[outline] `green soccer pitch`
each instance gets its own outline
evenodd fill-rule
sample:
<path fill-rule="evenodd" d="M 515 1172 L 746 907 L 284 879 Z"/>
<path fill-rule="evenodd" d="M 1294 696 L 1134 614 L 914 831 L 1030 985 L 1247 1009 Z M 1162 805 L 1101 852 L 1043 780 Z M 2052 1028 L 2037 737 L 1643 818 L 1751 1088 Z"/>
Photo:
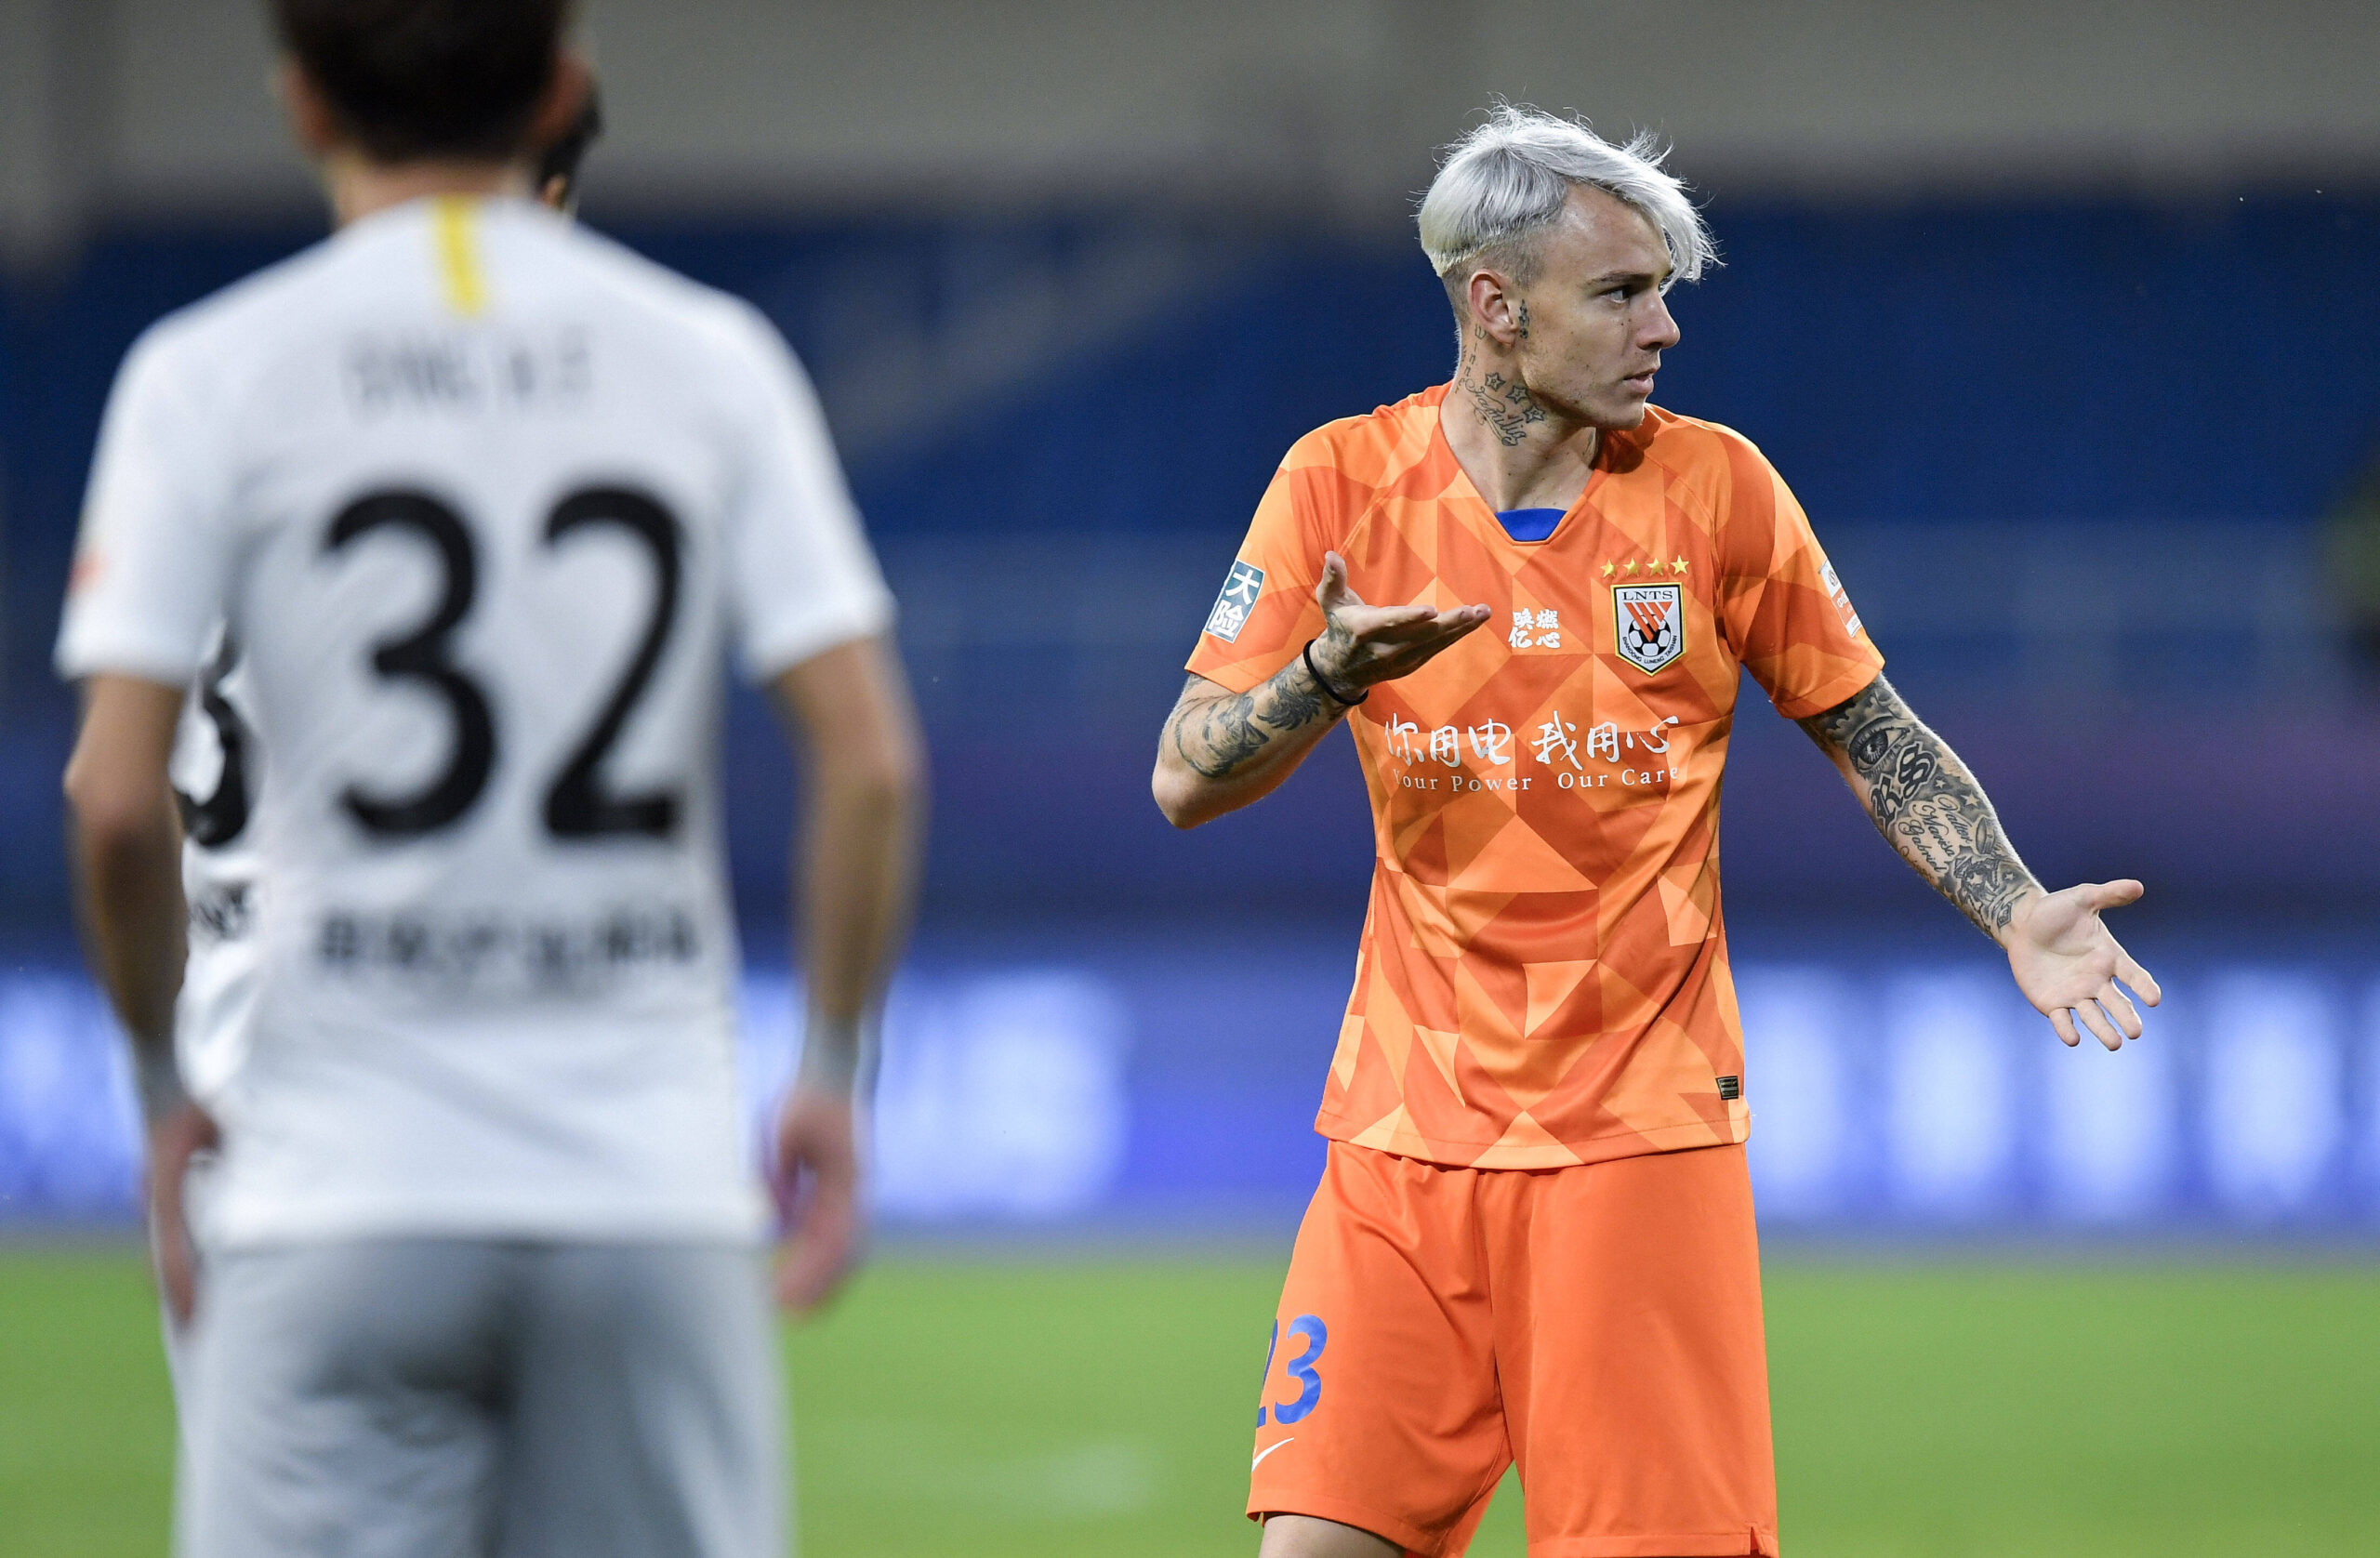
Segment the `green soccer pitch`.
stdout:
<path fill-rule="evenodd" d="M 2338 1555 L 2380 1553 L 2380 1271 L 2341 1263 L 2135 1264 L 1822 1262 L 1782 1256 L 1769 1269 L 1769 1316 L 1787 1551 L 1811 1558 Z M 1237 1515 L 1278 1256 L 975 1258 L 909 1253 L 879 1260 L 827 1321 L 789 1337 L 805 1558 L 1253 1554 L 1253 1533 Z M 156 1558 L 164 1552 L 171 1428 L 151 1298 L 138 1258 L 126 1250 L 0 1249 L 0 1552 L 10 1558 Z M 1482 1558 L 1516 1558 L 1522 1551 L 1516 1493 L 1510 1483 L 1472 1551 Z"/>

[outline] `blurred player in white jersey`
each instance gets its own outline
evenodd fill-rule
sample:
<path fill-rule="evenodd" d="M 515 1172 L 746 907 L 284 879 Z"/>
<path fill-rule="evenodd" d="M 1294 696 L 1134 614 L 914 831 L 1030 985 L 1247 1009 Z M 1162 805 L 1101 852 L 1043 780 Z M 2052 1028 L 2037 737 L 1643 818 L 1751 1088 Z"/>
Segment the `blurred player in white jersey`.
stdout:
<path fill-rule="evenodd" d="M 885 636 L 892 613 L 805 379 L 755 312 L 641 261 L 536 205 L 538 152 L 566 139 L 587 92 L 558 0 L 277 0 L 292 120 L 323 167 L 342 231 L 333 240 L 156 326 L 126 362 L 102 435 L 58 660 L 85 688 L 85 726 L 68 775 L 90 949 L 137 1050 L 161 1225 L 190 1147 L 221 1130 L 195 1354 L 183 1538 L 195 1558 L 284 1552 L 755 1554 L 781 1551 L 775 1362 L 754 1252 L 768 1213 L 737 1130 L 732 1036 L 735 948 L 718 850 L 719 661 L 731 648 L 805 737 L 808 1043 L 776 1143 L 795 1231 L 775 1274 L 779 1299 L 805 1309 L 833 1289 L 856 1242 L 853 1095 L 865 1087 L 869 1013 L 906 916 L 918 764 L 913 717 Z M 241 897 L 256 964 L 238 1061 L 200 1106 L 186 1095 L 170 1040 L 185 922 L 167 772 L 183 690 L 205 675 L 218 623 L 239 647 L 236 764 L 271 776 L 246 819 L 258 884 Z M 172 1307 L 190 1313 L 189 1264 L 160 1260 Z M 189 805 L 196 842 L 220 783 Z"/>
<path fill-rule="evenodd" d="M 151 1153 L 152 1248 L 165 1305 L 165 1338 L 178 1414 L 192 1416 L 192 1312 L 198 1278 L 205 1195 L 219 1140 L 210 1108 L 240 1065 L 257 979 L 255 925 L 258 873 L 250 820 L 260 797 L 260 759 L 245 708 L 245 681 L 235 640 L 218 629 L 205 672 L 186 695 L 169 771 L 182 832 L 182 878 L 188 912 L 185 969 L 173 1019 L 179 1081 L 196 1107 L 168 1113 Z M 540 155 L 533 182 L 539 200 L 554 210 L 575 214 L 581 164 L 602 125 L 591 81 L 574 125 Z M 177 1484 L 189 1478 L 185 1455 Z M 183 1295 L 178 1316 L 169 1295 Z"/>

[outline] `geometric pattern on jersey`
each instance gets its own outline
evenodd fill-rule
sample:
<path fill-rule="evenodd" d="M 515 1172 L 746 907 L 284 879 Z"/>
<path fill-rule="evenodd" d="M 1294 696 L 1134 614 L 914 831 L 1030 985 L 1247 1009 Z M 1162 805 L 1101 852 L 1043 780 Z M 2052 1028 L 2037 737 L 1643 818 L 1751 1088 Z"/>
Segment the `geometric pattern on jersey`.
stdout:
<path fill-rule="evenodd" d="M 1345 557 L 1351 588 L 1368 603 L 1488 604 L 1489 621 L 1410 676 L 1381 684 L 1349 717 L 1375 819 L 1376 861 L 1357 969 L 1316 1123 L 1324 1136 L 1434 1163 L 1536 1169 L 1745 1140 L 1750 1117 L 1741 1031 L 1724 939 L 1716 849 L 1720 788 L 1741 669 L 1748 669 L 1786 718 L 1804 718 L 1851 698 L 1884 664 L 1839 588 L 1798 504 L 1753 444 L 1727 429 L 1651 408 L 1637 429 L 1606 433 L 1585 493 L 1544 542 L 1514 542 L 1461 469 L 1438 426 L 1443 385 L 1367 416 L 1328 424 L 1293 446 L 1262 501 L 1239 556 L 1265 583 L 1235 640 L 1202 634 L 1187 669 L 1236 693 L 1279 671 L 1324 625 L 1313 597 L 1327 549 Z"/>

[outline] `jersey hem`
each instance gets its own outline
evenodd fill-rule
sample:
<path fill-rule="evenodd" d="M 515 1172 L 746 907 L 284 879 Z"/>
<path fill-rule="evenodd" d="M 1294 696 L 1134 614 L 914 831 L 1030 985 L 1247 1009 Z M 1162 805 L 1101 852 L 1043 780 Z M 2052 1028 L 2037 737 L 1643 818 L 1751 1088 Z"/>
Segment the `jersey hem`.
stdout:
<path fill-rule="evenodd" d="M 1542 1169 L 1573 1167 L 1674 1151 L 1739 1144 L 1749 1140 L 1748 1119 L 1740 1128 L 1732 1120 L 1721 1129 L 1701 1118 L 1580 1141 L 1499 1149 L 1492 1143 L 1418 1143 L 1411 1149 L 1375 1145 L 1355 1141 L 1369 1127 L 1335 1115 L 1327 1106 L 1317 1113 L 1314 1129 L 1326 1139 L 1371 1151 L 1446 1167 L 1483 1169 Z M 1448 1156 L 1448 1149 L 1472 1148 L 1477 1155 L 1466 1157 Z"/>
<path fill-rule="evenodd" d="M 1186 674 L 1199 677 L 1236 694 L 1247 693 L 1269 680 L 1289 662 L 1284 658 L 1280 665 L 1260 672 L 1252 662 L 1242 661 L 1203 669 L 1197 665 L 1196 655 L 1183 667 Z"/>
<path fill-rule="evenodd" d="M 99 675 L 110 675 L 148 681 L 169 689 L 185 690 L 198 677 L 205 658 L 183 655 L 178 650 L 118 642 L 93 646 L 75 645 L 61 649 L 53 655 L 53 671 L 62 682 L 79 683 Z"/>
<path fill-rule="evenodd" d="M 1824 684 L 1814 693 L 1776 706 L 1781 716 L 1798 720 L 1821 713 L 1851 699 L 1871 686 L 1883 675 L 1884 666 L 1880 655 L 1873 666 L 1844 674 Z"/>
<path fill-rule="evenodd" d="M 891 597 L 885 594 L 865 613 L 853 613 L 835 622 L 818 622 L 769 638 L 746 651 L 739 658 L 739 669 L 747 683 L 760 687 L 774 682 L 784 673 L 833 650 L 885 635 L 892 627 L 897 615 Z"/>
<path fill-rule="evenodd" d="M 1721 1533 L 1711 1532 L 1575 1538 L 1529 1542 L 1532 1558 L 1776 1558 L 1779 1551 L 1775 1528 L 1753 1525 Z"/>
<path fill-rule="evenodd" d="M 1398 1544 L 1409 1553 L 1427 1558 L 1442 1558 L 1460 1551 L 1453 1532 L 1435 1536 L 1417 1525 L 1350 1500 L 1324 1495 L 1260 1496 L 1252 1488 L 1246 1512 L 1248 1518 L 1260 1524 L 1269 1515 L 1285 1514 L 1325 1520 L 1354 1527 Z"/>

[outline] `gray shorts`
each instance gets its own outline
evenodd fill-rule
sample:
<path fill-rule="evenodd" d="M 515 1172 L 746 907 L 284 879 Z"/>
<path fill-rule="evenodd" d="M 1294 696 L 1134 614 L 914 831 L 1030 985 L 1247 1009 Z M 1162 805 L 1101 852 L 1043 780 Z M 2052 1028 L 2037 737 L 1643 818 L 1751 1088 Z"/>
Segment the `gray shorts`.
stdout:
<path fill-rule="evenodd" d="M 752 1250 L 705 1244 L 557 1245 L 454 1239 L 386 1239 L 219 1253 L 209 1258 L 183 1402 L 186 1447 L 178 1534 L 186 1558 L 782 1558 L 785 1551 L 780 1372 L 759 1258 Z"/>

